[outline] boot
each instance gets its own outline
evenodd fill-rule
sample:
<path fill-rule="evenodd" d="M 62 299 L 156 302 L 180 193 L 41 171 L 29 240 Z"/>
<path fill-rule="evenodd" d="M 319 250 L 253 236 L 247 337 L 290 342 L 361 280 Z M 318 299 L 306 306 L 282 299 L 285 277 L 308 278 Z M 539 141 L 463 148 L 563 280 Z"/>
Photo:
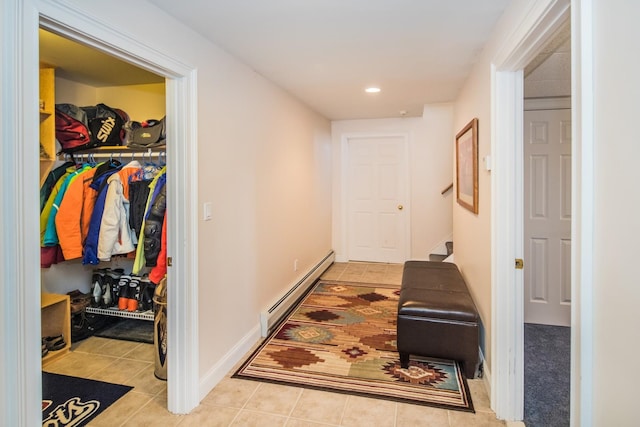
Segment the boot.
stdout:
<path fill-rule="evenodd" d="M 104 284 L 104 277 L 105 269 L 98 269 L 93 271 L 92 278 L 91 291 L 92 295 L 91 304 L 92 307 L 100 307 L 102 303 L 103 290 Z"/>
<path fill-rule="evenodd" d="M 118 284 L 118 310 L 126 310 L 128 305 L 129 297 L 129 283 L 131 280 L 131 276 L 127 275 L 121 275 Z"/>
<path fill-rule="evenodd" d="M 138 310 L 140 295 L 141 286 L 140 285 L 140 277 L 132 276 L 129 285 L 129 292 L 128 296 L 129 298 L 127 302 L 127 311 L 133 312 Z"/>
<path fill-rule="evenodd" d="M 105 275 L 105 288 L 108 288 L 109 290 L 111 300 L 109 304 L 103 304 L 107 307 L 117 306 L 118 304 L 119 284 L 120 278 L 123 274 L 124 270 L 120 268 L 118 269 L 108 269 Z"/>
<path fill-rule="evenodd" d="M 139 311 L 148 311 L 153 309 L 153 297 L 155 290 L 155 283 L 154 285 L 146 275 L 141 280 L 140 302 L 139 307 Z"/>

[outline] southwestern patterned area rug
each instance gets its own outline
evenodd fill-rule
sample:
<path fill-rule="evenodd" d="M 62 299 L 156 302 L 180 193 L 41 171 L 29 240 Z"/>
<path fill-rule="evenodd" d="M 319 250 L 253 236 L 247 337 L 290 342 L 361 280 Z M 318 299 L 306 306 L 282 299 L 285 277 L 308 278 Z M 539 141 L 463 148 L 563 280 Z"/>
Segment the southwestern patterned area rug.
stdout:
<path fill-rule="evenodd" d="M 474 412 L 467 382 L 457 363 L 451 361 L 412 357 L 409 368 L 401 369 L 396 346 L 396 321 L 399 287 L 391 285 L 352 283 L 322 280 L 314 288 L 236 372 L 234 377 L 354 394 L 464 411 Z"/>

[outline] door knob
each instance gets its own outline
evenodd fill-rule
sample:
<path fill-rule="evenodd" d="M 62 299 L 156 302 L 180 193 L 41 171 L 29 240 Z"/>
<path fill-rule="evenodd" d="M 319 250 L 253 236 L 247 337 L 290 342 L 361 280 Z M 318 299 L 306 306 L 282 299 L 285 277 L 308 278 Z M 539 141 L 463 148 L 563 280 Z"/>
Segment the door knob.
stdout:
<path fill-rule="evenodd" d="M 398 210 L 403 210 L 403 205 L 398 205 L 397 209 L 398 207 Z"/>

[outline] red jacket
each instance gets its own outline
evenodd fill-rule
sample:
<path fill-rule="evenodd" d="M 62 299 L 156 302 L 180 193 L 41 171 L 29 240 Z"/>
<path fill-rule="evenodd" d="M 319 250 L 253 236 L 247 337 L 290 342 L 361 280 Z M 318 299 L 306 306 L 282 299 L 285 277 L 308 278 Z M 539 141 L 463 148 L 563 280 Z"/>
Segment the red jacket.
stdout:
<path fill-rule="evenodd" d="M 166 228 L 167 214 L 165 213 L 163 221 L 162 229 L 161 234 L 161 246 L 160 250 L 155 267 L 153 267 L 149 274 L 149 278 L 152 283 L 157 284 L 160 282 L 165 275 L 167 271 L 166 259 L 167 255 L 166 248 L 167 243 L 166 234 Z"/>

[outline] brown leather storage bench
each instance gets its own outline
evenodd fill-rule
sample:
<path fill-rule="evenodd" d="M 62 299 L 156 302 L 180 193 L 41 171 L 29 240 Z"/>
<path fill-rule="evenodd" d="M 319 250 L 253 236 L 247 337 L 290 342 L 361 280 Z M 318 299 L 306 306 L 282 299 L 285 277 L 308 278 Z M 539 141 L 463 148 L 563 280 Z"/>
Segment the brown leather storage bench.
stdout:
<path fill-rule="evenodd" d="M 407 261 L 404 265 L 402 283 L 398 305 L 397 326 L 397 346 L 402 367 L 407 369 L 410 355 L 415 355 L 461 361 L 462 368 L 467 378 L 474 378 L 479 362 L 479 343 L 478 313 L 464 280 L 455 264 L 443 262 L 419 261 Z"/>

